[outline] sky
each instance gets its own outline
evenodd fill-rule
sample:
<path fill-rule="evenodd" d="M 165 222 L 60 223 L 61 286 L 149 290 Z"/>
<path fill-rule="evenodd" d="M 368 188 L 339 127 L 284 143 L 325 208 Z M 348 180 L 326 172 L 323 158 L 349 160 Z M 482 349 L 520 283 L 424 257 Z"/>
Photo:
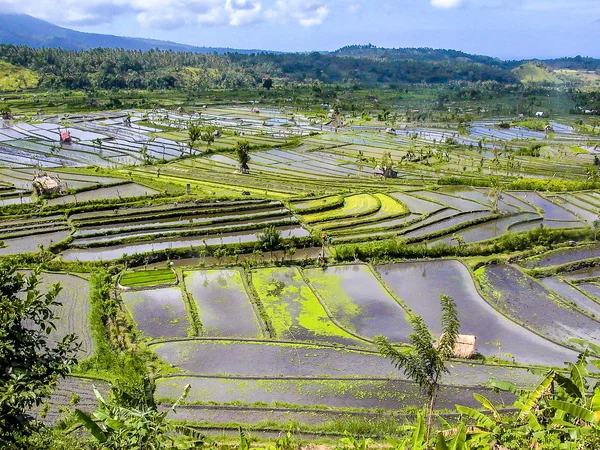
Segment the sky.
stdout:
<path fill-rule="evenodd" d="M 427 47 L 453 49 L 507 59 L 549 58 L 580 55 L 600 58 L 600 0 L 304 0 L 0 0 L 0 11 L 29 14 L 56 24 L 81 31 L 167 40 L 199 46 L 288 51 L 334 50 L 346 45 L 370 43 L 379 47 Z"/>

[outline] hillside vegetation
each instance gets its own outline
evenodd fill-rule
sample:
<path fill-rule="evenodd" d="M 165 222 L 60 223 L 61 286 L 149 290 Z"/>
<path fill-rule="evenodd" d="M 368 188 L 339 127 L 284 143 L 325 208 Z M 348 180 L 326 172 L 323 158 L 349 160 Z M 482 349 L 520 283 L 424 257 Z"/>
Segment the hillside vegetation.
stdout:
<path fill-rule="evenodd" d="M 516 68 L 511 72 L 523 83 L 543 83 L 558 84 L 563 82 L 554 72 L 550 67 L 542 63 L 536 62 L 528 62 Z"/>
<path fill-rule="evenodd" d="M 15 66 L 9 63 L 0 60 L 0 90 L 6 91 L 10 91 L 33 88 L 37 87 L 39 80 L 38 74 L 30 70 Z"/>

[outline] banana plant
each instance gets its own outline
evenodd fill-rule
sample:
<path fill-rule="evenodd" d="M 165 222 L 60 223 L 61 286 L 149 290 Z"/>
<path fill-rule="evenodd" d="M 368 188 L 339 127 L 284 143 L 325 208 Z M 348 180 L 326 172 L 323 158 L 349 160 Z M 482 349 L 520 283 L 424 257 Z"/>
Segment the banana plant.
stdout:
<path fill-rule="evenodd" d="M 425 415 L 423 412 L 418 412 L 417 415 L 415 425 L 400 427 L 399 431 L 409 432 L 409 437 L 402 439 L 396 439 L 389 437 L 385 438 L 394 450 L 427 450 L 426 426 Z"/>
<path fill-rule="evenodd" d="M 161 413 L 153 402 L 135 407 L 122 406 L 105 400 L 101 393 L 94 387 L 94 393 L 99 402 L 99 408 L 91 415 L 77 409 L 75 413 L 80 422 L 101 445 L 103 449 L 114 450 L 126 449 L 131 450 L 148 450 L 181 449 L 195 448 L 204 441 L 204 437 L 192 428 L 175 424 L 167 420 L 169 412 L 175 412 L 190 390 L 189 383 L 181 396 L 170 409 Z M 176 434 L 184 436 L 188 439 L 175 439 Z"/>

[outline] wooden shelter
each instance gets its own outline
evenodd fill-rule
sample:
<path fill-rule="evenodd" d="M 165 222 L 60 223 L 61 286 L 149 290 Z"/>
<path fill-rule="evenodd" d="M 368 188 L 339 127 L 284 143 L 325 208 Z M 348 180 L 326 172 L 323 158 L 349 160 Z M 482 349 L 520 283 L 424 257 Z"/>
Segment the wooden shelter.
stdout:
<path fill-rule="evenodd" d="M 48 195 L 64 193 L 65 189 L 64 183 L 61 181 L 59 177 L 54 175 L 52 177 L 45 172 L 39 172 L 33 179 L 32 183 L 34 191 L 39 195 Z"/>
<path fill-rule="evenodd" d="M 476 351 L 476 336 L 472 335 L 458 335 L 455 345 L 454 352 L 454 357 L 458 358 L 469 359 L 475 355 Z"/>

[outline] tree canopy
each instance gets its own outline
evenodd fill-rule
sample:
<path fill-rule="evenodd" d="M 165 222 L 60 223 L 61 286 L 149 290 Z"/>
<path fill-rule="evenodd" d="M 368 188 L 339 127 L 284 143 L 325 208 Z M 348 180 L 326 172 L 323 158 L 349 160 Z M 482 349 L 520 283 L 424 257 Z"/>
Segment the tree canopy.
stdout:
<path fill-rule="evenodd" d="M 76 361 L 76 352 L 79 347 L 76 335 L 70 334 L 55 342 L 51 336 L 56 327 L 57 309 L 61 304 L 56 300 L 61 288 L 57 283 L 47 292 L 43 293 L 38 289 L 39 279 L 39 272 L 35 271 L 28 276 L 16 272 L 15 267 L 4 263 L 0 265 L 0 448 L 19 448 L 19 442 L 35 429 L 35 421 L 29 413 L 30 408 L 40 405 L 52 392 L 59 378 L 68 375 Z"/>

